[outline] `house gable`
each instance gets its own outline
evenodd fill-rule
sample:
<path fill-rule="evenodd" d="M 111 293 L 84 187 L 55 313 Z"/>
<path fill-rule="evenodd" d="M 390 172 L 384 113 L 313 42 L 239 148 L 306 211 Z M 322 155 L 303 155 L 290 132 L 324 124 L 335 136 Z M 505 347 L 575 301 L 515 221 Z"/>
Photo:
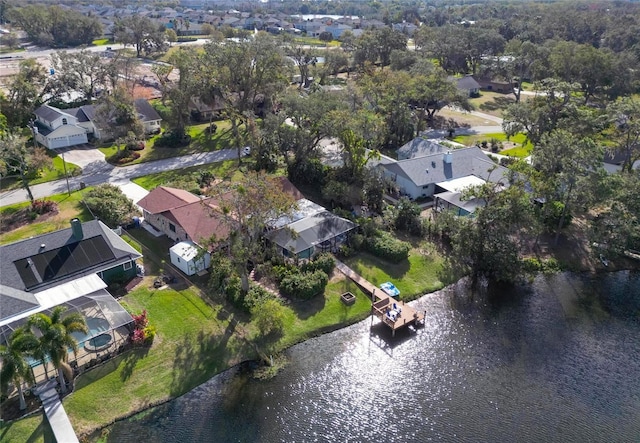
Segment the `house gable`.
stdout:
<path fill-rule="evenodd" d="M 187 191 L 170 187 L 160 186 L 154 189 L 137 203 L 142 209 L 150 214 L 159 214 L 174 208 L 187 204 L 201 201 L 201 198 Z"/>

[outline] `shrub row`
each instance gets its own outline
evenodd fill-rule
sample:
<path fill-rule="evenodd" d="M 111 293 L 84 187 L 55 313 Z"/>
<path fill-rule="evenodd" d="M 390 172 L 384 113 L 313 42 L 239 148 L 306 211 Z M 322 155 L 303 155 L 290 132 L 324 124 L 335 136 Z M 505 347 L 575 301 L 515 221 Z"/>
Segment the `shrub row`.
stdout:
<path fill-rule="evenodd" d="M 31 210 L 35 213 L 39 215 L 57 211 L 58 208 L 57 203 L 51 200 L 44 200 L 34 200 L 31 206 Z"/>
<path fill-rule="evenodd" d="M 377 231 L 374 235 L 365 239 L 365 248 L 374 255 L 384 259 L 393 263 L 398 263 L 408 258 L 411 247 L 409 243 L 397 239 L 387 232 L 383 231 Z"/>
<path fill-rule="evenodd" d="M 311 272 L 290 272 L 281 279 L 279 286 L 280 291 L 286 296 L 299 298 L 307 300 L 323 292 L 328 282 L 328 275 L 323 271 L 318 270 Z"/>

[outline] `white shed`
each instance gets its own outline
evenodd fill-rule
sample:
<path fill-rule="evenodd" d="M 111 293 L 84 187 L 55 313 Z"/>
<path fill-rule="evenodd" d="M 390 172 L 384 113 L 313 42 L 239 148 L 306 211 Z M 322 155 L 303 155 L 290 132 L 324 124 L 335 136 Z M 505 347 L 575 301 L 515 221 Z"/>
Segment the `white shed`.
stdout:
<path fill-rule="evenodd" d="M 171 263 L 177 267 L 187 275 L 193 275 L 209 267 L 210 265 L 210 256 L 209 252 L 204 251 L 192 242 L 190 241 L 182 241 L 170 248 L 170 255 Z"/>

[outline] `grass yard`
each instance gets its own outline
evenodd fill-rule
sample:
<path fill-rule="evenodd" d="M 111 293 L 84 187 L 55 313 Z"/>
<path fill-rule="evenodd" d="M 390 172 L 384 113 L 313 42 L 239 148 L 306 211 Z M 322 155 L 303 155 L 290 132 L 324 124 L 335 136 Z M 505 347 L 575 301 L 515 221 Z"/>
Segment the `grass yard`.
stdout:
<path fill-rule="evenodd" d="M 69 220 L 76 217 L 83 221 L 88 221 L 93 219 L 90 213 L 81 201 L 85 192 L 92 188 L 88 187 L 81 191 L 73 191 L 70 197 L 67 193 L 55 195 L 46 199 L 58 202 L 58 214 L 47 218 L 41 217 L 28 224 L 4 233 L 0 235 L 0 244 L 11 243 L 23 239 L 61 229 L 69 227 Z M 17 211 L 30 206 L 29 201 L 17 204 L 7 206 L 0 208 L 0 219 L 4 221 L 5 217 L 9 217 Z"/>
<path fill-rule="evenodd" d="M 130 165 L 201 152 L 208 152 L 223 149 L 234 148 L 234 142 L 230 123 L 227 121 L 219 121 L 215 123 L 218 129 L 211 137 L 207 133 L 208 123 L 190 126 L 187 128 L 187 132 L 192 138 L 191 143 L 187 146 L 179 148 L 159 147 L 155 147 L 155 142 L 160 136 L 159 134 L 151 137 L 146 143 L 145 150 L 137 151 L 141 157 L 125 164 Z M 119 148 L 115 145 L 98 148 L 112 164 L 110 158 L 118 152 Z"/>
<path fill-rule="evenodd" d="M 151 190 L 160 185 L 168 184 L 176 181 L 183 180 L 190 174 L 206 170 L 212 172 L 216 179 L 235 181 L 243 174 L 243 170 L 239 168 L 237 160 L 229 160 L 220 162 L 174 170 L 166 171 L 139 177 L 132 179 L 133 182 L 148 190 Z"/>
<path fill-rule="evenodd" d="M 511 94 L 504 94 L 487 91 L 482 91 L 480 96 L 475 98 L 470 99 L 470 101 L 475 107 L 477 109 L 485 113 L 499 117 L 501 117 L 504 110 L 511 104 L 515 103 L 515 97 Z"/>
<path fill-rule="evenodd" d="M 428 258 L 423 257 L 419 249 L 415 248 L 410 251 L 409 259 L 399 264 L 393 264 L 365 252 L 361 252 L 357 256 L 347 259 L 345 263 L 374 285 L 378 286 L 387 281 L 391 281 L 400 291 L 400 299 L 405 300 L 412 300 L 425 293 L 432 292 L 440 289 L 453 282 L 445 273 L 444 258 L 432 249 Z"/>
<path fill-rule="evenodd" d="M 462 135 L 454 137 L 453 141 L 469 146 L 473 146 L 484 141 L 490 142 L 490 140 L 495 139 L 505 144 L 511 144 L 515 146 L 503 150 L 499 152 L 500 154 L 518 157 L 525 157 L 530 155 L 533 145 L 526 140 L 526 135 L 522 133 L 519 133 L 511 137 L 507 140 L 506 134 L 502 133 L 490 133 L 486 134 Z"/>
<path fill-rule="evenodd" d="M 22 443 L 26 442 L 33 443 L 39 443 L 55 441 L 49 424 L 45 417 L 43 411 L 30 417 L 9 423 L 0 422 L 0 441 L 4 443 Z"/>
<path fill-rule="evenodd" d="M 52 160 L 52 167 L 41 170 L 37 176 L 29 180 L 29 185 L 34 185 L 64 178 L 64 168 L 65 166 L 61 157 L 53 150 L 46 150 L 47 154 Z M 0 190 L 4 191 L 22 188 L 21 187 L 21 180 L 17 178 L 12 177 L 0 179 Z M 67 173 L 70 177 L 80 173 L 80 168 L 76 165 L 65 161 Z"/>
<path fill-rule="evenodd" d="M 464 111 L 460 111 L 448 108 L 446 108 L 439 111 L 436 115 L 436 117 L 441 117 L 447 119 L 451 119 L 455 121 L 460 126 L 468 125 L 469 126 L 494 126 L 498 125 L 495 121 L 476 116 L 470 113 Z"/>
<path fill-rule="evenodd" d="M 210 307 L 192 290 L 177 291 L 170 289 L 159 290 L 142 287 L 125 296 L 124 301 L 132 310 L 139 312 L 146 308 L 150 323 L 157 328 L 157 334 L 152 348 L 130 351 L 77 378 L 75 392 L 65 399 L 64 406 L 78 434 L 86 433 L 95 428 L 110 423 L 116 418 L 189 391 L 223 370 L 241 361 L 255 357 L 254 350 L 235 334 L 228 318 L 217 308 Z"/>
<path fill-rule="evenodd" d="M 296 343 L 330 330 L 334 330 L 363 319 L 370 313 L 371 305 L 369 297 L 352 281 L 340 274 L 333 278 L 327 286 L 324 294 L 307 301 L 294 301 L 285 307 L 286 311 L 284 333 L 276 343 L 267 344 L 260 342 L 262 346 L 270 352 L 277 352 Z M 350 306 L 346 306 L 340 299 L 340 295 L 345 292 L 350 292 L 356 296 L 356 302 Z"/>

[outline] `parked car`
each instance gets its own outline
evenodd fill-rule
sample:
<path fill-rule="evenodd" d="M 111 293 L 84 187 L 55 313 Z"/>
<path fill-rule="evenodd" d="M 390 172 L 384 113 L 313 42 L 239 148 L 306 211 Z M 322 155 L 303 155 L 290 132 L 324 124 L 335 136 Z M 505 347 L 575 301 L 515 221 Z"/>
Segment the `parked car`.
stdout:
<path fill-rule="evenodd" d="M 245 146 L 242 150 L 241 156 L 242 155 L 244 157 L 249 156 L 251 153 L 251 147 L 249 146 Z"/>

